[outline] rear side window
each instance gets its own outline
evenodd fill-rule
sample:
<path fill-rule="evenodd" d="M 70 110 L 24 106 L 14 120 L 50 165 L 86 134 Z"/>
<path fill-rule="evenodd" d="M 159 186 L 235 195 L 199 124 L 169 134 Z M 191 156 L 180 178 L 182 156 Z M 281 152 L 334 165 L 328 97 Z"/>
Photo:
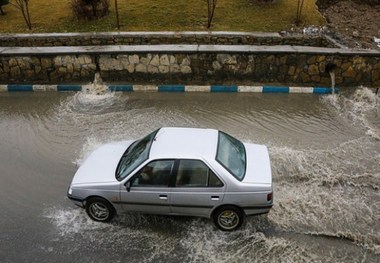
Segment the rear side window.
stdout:
<path fill-rule="evenodd" d="M 217 177 L 211 169 L 200 160 L 180 160 L 177 173 L 176 182 L 176 187 L 222 187 L 223 185 L 222 181 Z"/>

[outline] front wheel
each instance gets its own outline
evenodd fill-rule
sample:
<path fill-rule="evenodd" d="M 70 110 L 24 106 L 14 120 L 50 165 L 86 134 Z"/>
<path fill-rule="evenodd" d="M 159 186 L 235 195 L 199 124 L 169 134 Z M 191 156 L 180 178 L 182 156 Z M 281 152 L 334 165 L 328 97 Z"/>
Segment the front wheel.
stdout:
<path fill-rule="evenodd" d="M 95 197 L 97 198 L 92 198 L 87 201 L 86 207 L 86 211 L 89 217 L 94 220 L 100 222 L 107 222 L 111 221 L 115 214 L 115 211 L 113 207 L 109 202 L 104 199 Z"/>
<path fill-rule="evenodd" d="M 220 208 L 219 208 L 215 211 L 213 215 L 213 219 L 215 224 L 220 230 L 227 231 L 232 231 L 237 229 L 242 225 L 244 218 L 243 212 L 238 208 L 234 206 L 225 206 Z"/>

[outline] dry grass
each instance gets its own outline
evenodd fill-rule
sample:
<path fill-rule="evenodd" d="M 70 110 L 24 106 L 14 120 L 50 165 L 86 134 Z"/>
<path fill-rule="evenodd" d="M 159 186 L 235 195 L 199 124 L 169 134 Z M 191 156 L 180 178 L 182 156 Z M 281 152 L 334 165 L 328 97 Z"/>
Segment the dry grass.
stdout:
<path fill-rule="evenodd" d="M 118 0 L 121 27 L 120 31 L 202 31 L 207 30 L 205 26 L 207 21 L 206 0 L 153 0 L 149 1 L 143 0 Z M 69 6 L 70 0 L 52 0 L 44 1 L 30 0 L 30 11 L 33 29 L 28 32 L 20 11 L 11 5 L 2 6 L 7 14 L 0 17 L 0 33 L 28 33 L 51 32 L 95 32 L 116 31 L 114 1 L 110 0 L 111 4 L 111 14 L 107 17 L 97 21 L 77 21 L 73 16 Z M 280 0 L 272 4 L 260 4 L 253 0 L 219 0 L 216 8 L 211 30 L 216 31 L 264 31 L 277 32 L 292 27 L 295 19 L 297 0 Z M 321 25 L 325 23 L 323 18 L 318 11 L 314 1 L 305 1 L 302 18 L 304 25 Z"/>

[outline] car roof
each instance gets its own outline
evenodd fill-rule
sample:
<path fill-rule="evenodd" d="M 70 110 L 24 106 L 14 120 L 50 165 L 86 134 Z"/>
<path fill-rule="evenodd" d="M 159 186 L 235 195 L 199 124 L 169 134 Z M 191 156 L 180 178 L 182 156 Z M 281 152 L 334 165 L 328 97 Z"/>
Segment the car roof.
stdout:
<path fill-rule="evenodd" d="M 150 149 L 150 159 L 178 158 L 197 159 L 215 159 L 218 140 L 218 130 L 213 129 L 191 128 L 169 127 L 163 127 L 157 133 Z"/>

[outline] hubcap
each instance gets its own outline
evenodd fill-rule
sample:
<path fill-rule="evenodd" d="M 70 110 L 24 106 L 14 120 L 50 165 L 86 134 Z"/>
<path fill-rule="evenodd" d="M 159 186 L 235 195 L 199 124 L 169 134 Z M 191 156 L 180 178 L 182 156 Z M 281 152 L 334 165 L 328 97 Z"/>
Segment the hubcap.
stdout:
<path fill-rule="evenodd" d="M 239 218 L 237 214 L 233 211 L 229 210 L 225 210 L 227 211 L 224 211 L 219 215 L 218 220 L 219 224 L 225 229 L 232 229 L 236 227 L 239 223 Z"/>
<path fill-rule="evenodd" d="M 109 211 L 107 207 L 104 205 L 100 203 L 95 203 L 91 204 L 89 211 L 91 214 L 96 220 L 103 221 L 107 219 L 109 215 Z"/>

